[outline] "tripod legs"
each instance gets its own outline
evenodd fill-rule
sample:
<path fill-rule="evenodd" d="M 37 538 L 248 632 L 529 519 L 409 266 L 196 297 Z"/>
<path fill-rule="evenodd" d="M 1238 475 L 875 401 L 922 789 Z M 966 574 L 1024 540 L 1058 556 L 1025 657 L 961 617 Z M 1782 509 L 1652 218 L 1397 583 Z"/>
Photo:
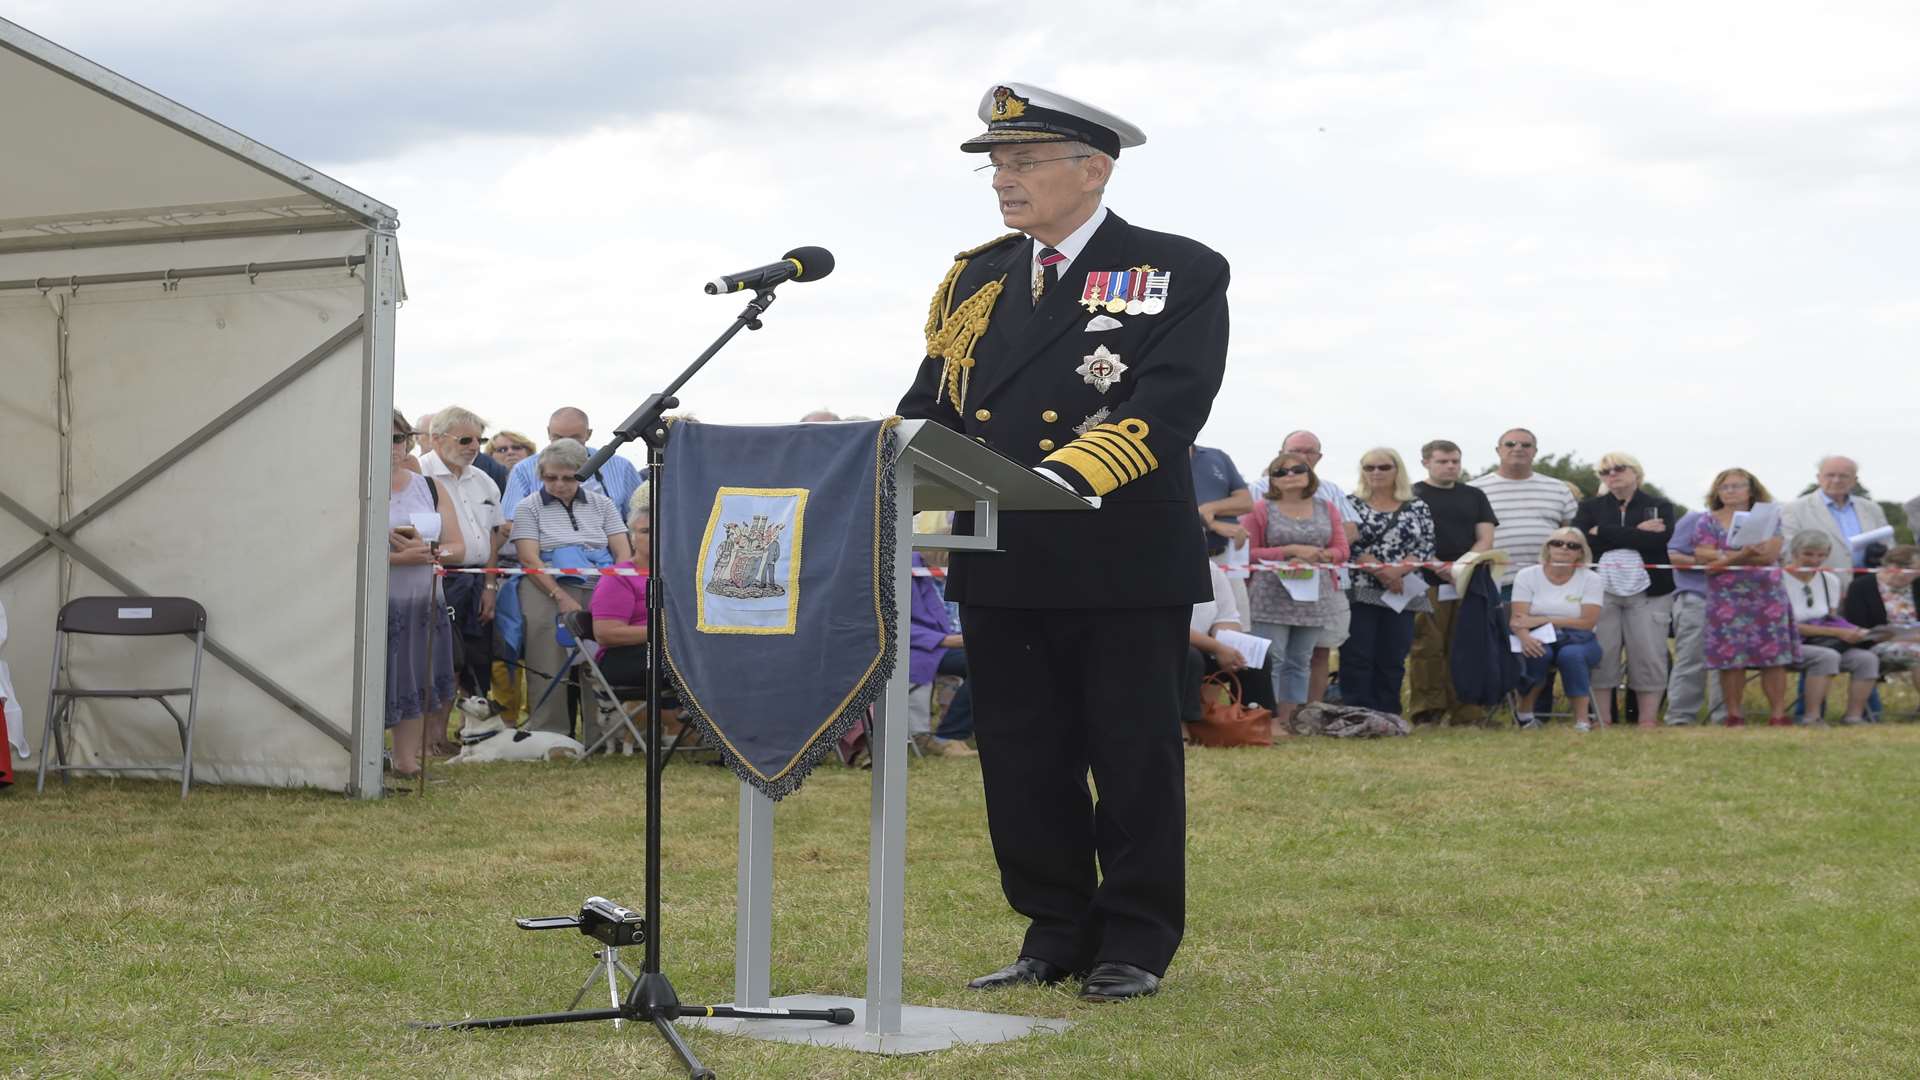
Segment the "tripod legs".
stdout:
<path fill-rule="evenodd" d="M 638 983 L 638 976 L 620 960 L 618 947 L 609 945 L 595 953 L 596 963 L 569 1006 L 569 1010 L 577 1009 L 581 1001 L 597 979 L 604 977 L 607 983 L 610 1005 L 617 1010 L 621 1005 L 621 995 L 618 974 L 625 974 L 630 982 Z M 622 1026 L 623 1019 L 617 1016 L 613 1021 L 616 1030 Z"/>

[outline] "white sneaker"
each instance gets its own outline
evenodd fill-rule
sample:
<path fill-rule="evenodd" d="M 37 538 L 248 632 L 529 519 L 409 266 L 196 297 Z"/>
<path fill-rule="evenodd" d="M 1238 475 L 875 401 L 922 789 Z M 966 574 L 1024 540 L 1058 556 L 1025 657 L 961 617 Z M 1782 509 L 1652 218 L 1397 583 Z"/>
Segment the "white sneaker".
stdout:
<path fill-rule="evenodd" d="M 1592 730 L 1592 726 L 1590 722 L 1582 719 L 1574 724 L 1574 730 L 1578 732 L 1588 732 Z"/>

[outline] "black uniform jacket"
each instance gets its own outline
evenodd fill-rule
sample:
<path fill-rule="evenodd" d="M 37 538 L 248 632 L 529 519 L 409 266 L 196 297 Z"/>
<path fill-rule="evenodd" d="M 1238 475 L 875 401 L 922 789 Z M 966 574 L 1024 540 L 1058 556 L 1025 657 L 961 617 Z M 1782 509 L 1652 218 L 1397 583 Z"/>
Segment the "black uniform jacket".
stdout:
<path fill-rule="evenodd" d="M 1228 342 L 1228 264 L 1221 255 L 1188 238 L 1136 228 L 1110 212 L 1061 280 L 1034 306 L 1030 292 L 1031 240 L 1017 233 L 959 257 L 962 263 L 936 295 L 928 325 L 929 353 L 897 411 L 903 418 L 936 420 L 1026 467 L 1044 466 L 1104 505 L 1091 512 L 1015 512 L 1001 515 L 1001 553 L 954 553 L 946 597 L 969 605 L 1023 608 L 1109 608 L 1186 605 L 1212 597 L 1187 456 L 1222 382 Z M 1145 268 L 1167 273 L 1164 308 L 1155 314 L 1093 311 L 1081 303 L 1089 274 Z M 1118 364 L 1094 359 L 1091 372 L 1113 376 L 1104 391 L 1080 371 L 1101 346 Z M 960 404 L 953 399 L 960 352 L 972 353 Z M 998 281 L 1000 290 L 980 327 L 981 291 Z M 971 324 L 955 341 L 954 325 Z"/>

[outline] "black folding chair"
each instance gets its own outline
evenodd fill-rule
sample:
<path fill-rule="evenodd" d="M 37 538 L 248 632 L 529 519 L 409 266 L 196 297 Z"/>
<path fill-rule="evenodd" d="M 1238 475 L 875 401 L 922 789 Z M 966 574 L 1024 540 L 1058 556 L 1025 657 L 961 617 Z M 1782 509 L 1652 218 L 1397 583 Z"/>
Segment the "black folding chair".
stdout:
<path fill-rule="evenodd" d="M 587 701 L 593 701 L 595 710 L 601 717 L 602 732 L 587 748 L 583 761 L 590 757 L 624 728 L 632 737 L 635 748 L 644 753 L 646 745 L 644 736 L 621 704 L 646 699 L 645 686 L 616 686 L 606 676 L 595 659 L 596 643 L 593 637 L 592 617 L 588 611 L 567 612 L 563 617 L 569 654 L 564 662 L 579 687 L 582 704 L 582 742 L 586 734 Z M 668 762 L 688 732 L 683 729 L 663 746 L 662 766 Z M 677 704 L 663 686 L 662 708 L 676 708 Z M 557 679 L 549 686 L 549 692 L 561 682 Z"/>
<path fill-rule="evenodd" d="M 65 604 L 58 613 L 47 718 L 42 736 L 36 790 L 42 792 L 49 769 L 60 772 L 63 785 L 69 771 L 128 771 L 172 768 L 166 765 L 142 764 L 133 765 L 77 764 L 69 762 L 68 745 L 74 703 L 83 699 L 151 699 L 159 702 L 178 727 L 182 751 L 179 767 L 182 799 L 186 798 L 192 780 L 192 739 L 206 630 L 206 612 L 198 602 L 182 597 L 108 597 L 79 597 Z M 192 678 L 189 686 L 164 688 L 82 688 L 63 682 L 69 634 L 109 636 L 189 635 L 194 641 Z M 186 696 L 187 710 L 184 718 L 168 698 Z M 51 742 L 59 763 L 53 764 L 47 751 Z"/>

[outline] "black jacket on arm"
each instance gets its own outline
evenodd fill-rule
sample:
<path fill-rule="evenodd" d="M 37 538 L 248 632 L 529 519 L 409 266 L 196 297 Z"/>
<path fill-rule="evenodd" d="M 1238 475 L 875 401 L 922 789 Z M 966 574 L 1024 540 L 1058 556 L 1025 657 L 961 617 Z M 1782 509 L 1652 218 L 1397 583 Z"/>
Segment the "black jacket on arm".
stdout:
<path fill-rule="evenodd" d="M 1219 254 L 1188 238 L 1136 228 L 1110 213 L 1057 284 L 1034 306 L 1029 295 L 1030 239 L 1017 233 L 964 255 L 937 294 L 929 321 L 929 353 L 897 411 L 903 418 L 932 420 L 971 437 L 1025 467 L 1045 466 L 1085 495 L 1099 495 L 1103 506 L 1092 512 L 1018 512 L 1002 514 L 1000 553 L 953 553 L 947 596 L 966 605 L 1025 608 L 1114 608 L 1193 604 L 1211 597 L 1187 451 L 1204 425 L 1223 378 L 1228 338 L 1228 264 Z M 1089 274 L 1146 268 L 1168 274 L 1164 309 L 1155 314 L 1093 311 L 1082 304 Z M 1103 392 L 1082 370 L 1102 346 L 1121 369 Z"/>

